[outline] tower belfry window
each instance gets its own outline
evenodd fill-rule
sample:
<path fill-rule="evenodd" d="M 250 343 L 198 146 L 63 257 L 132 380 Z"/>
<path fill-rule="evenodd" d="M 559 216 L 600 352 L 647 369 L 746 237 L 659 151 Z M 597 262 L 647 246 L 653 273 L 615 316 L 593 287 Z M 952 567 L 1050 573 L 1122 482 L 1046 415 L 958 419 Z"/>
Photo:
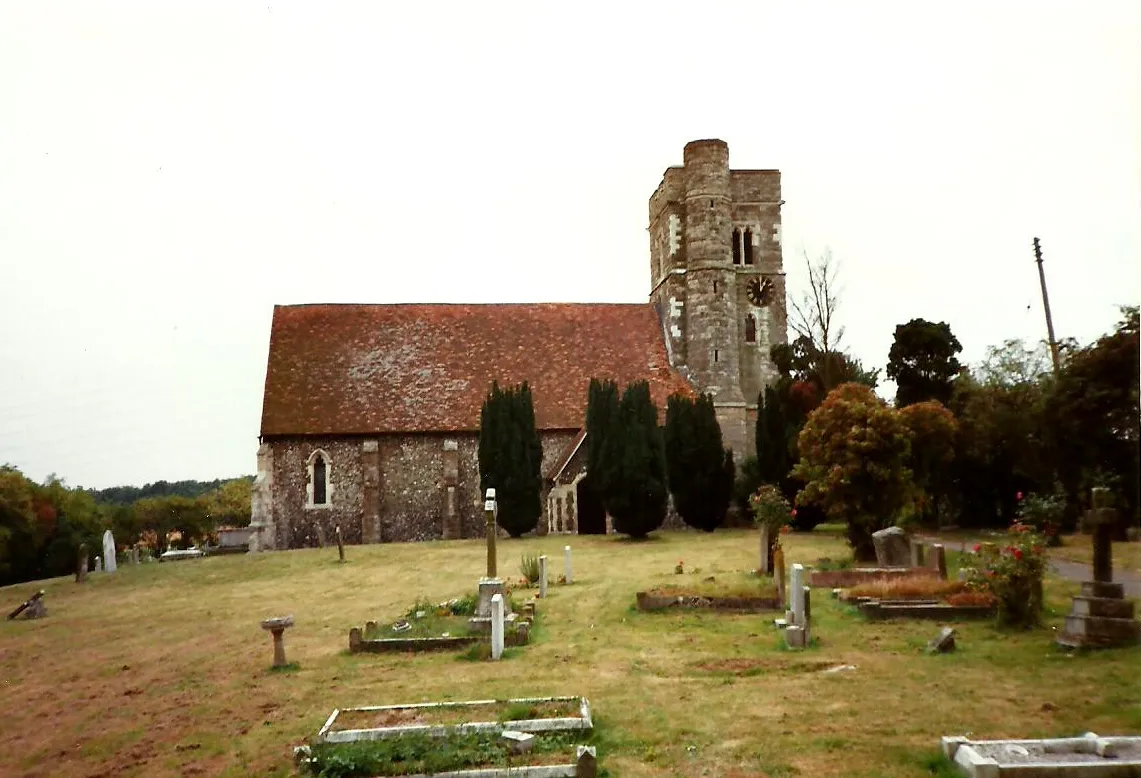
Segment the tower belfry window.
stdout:
<path fill-rule="evenodd" d="M 744 229 L 743 244 L 744 265 L 754 265 L 753 238 L 753 231 L 749 228 Z"/>
<path fill-rule="evenodd" d="M 756 343 L 756 322 L 755 318 L 752 314 L 746 315 L 745 324 L 745 340 L 749 343 Z"/>
<path fill-rule="evenodd" d="M 732 256 L 734 265 L 740 265 L 742 261 L 741 240 L 741 232 L 739 229 L 735 228 L 732 233 Z"/>

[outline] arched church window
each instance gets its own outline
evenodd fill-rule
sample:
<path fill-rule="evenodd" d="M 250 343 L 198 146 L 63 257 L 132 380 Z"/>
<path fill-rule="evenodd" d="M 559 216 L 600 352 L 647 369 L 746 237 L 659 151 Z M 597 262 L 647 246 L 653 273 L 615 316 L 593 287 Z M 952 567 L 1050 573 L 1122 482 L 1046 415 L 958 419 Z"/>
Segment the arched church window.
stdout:
<path fill-rule="evenodd" d="M 742 261 L 741 240 L 741 232 L 738 228 L 734 228 L 732 235 L 732 256 L 734 265 L 740 265 Z"/>
<path fill-rule="evenodd" d="M 744 229 L 743 242 L 743 247 L 744 265 L 754 265 L 753 238 L 753 231 L 749 228 Z"/>
<path fill-rule="evenodd" d="M 756 322 L 755 318 L 752 314 L 746 315 L 745 324 L 745 340 L 749 343 L 756 343 Z"/>
<path fill-rule="evenodd" d="M 327 470 L 325 461 L 322 455 L 318 455 L 314 461 L 313 474 L 313 500 L 314 504 L 322 505 L 327 503 Z"/>

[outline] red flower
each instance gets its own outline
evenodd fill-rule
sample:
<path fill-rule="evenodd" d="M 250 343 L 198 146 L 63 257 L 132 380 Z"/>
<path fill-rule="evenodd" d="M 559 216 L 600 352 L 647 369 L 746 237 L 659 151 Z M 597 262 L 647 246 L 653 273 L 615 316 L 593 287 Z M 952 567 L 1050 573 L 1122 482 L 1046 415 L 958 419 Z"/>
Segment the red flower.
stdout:
<path fill-rule="evenodd" d="M 1014 547 L 1013 552 L 1015 559 L 1021 560 L 1023 556 L 1022 550 Z"/>
<path fill-rule="evenodd" d="M 974 553 L 979 553 L 981 550 L 981 544 L 977 543 L 973 546 L 973 549 Z"/>
<path fill-rule="evenodd" d="M 1016 499 L 1020 502 L 1023 498 L 1023 492 L 1019 491 L 1016 494 Z"/>
<path fill-rule="evenodd" d="M 788 534 L 790 531 L 790 527 L 787 525 L 783 525 L 781 528 L 781 534 Z"/>
<path fill-rule="evenodd" d="M 797 516 L 797 512 L 795 508 L 793 508 L 790 513 L 791 517 L 795 518 Z"/>

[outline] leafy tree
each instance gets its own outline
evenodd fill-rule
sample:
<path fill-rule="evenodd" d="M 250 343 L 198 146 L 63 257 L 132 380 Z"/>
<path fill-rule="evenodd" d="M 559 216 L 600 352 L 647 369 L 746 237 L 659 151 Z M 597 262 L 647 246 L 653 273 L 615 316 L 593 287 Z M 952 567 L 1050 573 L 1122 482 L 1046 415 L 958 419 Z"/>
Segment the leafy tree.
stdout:
<path fill-rule="evenodd" d="M 618 532 L 640 539 L 659 527 L 665 519 L 668 502 L 668 487 L 665 452 L 661 429 L 658 425 L 658 412 L 652 401 L 648 382 L 640 381 L 627 386 L 619 405 L 616 429 L 617 464 L 606 492 L 602 494 L 604 504 Z"/>
<path fill-rule="evenodd" d="M 796 380 L 786 372 L 774 385 L 767 387 L 758 398 L 758 415 L 756 427 L 757 456 L 761 482 L 773 485 L 781 491 L 785 499 L 792 502 L 804 485 L 802 481 L 792 475 L 792 468 L 799 458 L 797 440 L 810 412 L 819 405 L 818 385 L 812 381 Z M 791 523 L 792 528 L 801 531 L 810 531 L 825 518 L 822 510 L 816 505 L 805 505 L 798 510 Z"/>
<path fill-rule="evenodd" d="M 1059 456 L 1059 468 L 1070 482 L 1072 499 L 1096 485 L 1108 485 L 1122 496 L 1125 517 L 1118 530 L 1121 537 L 1127 523 L 1136 523 L 1139 510 L 1139 472 L 1141 468 L 1139 418 L 1139 327 L 1138 306 L 1121 308 L 1122 317 L 1114 330 L 1087 347 L 1068 350 L 1055 389 L 1046 404 L 1047 425 Z"/>
<path fill-rule="evenodd" d="M 209 503 L 210 514 L 218 524 L 239 527 L 247 526 L 251 522 L 252 502 L 252 482 L 244 477 L 224 482 L 219 488 L 205 495 Z"/>
<path fill-rule="evenodd" d="M 912 472 L 916 489 L 916 515 L 922 520 L 931 519 L 938 525 L 942 513 L 941 508 L 946 506 L 951 495 L 952 483 L 949 473 L 949 466 L 954 457 L 957 423 L 952 413 L 939 402 L 931 400 L 909 405 L 898 412 L 907 427 L 911 437 L 911 454 L 908 464 Z"/>
<path fill-rule="evenodd" d="M 695 399 L 677 393 L 668 399 L 664 438 L 669 487 L 673 495 L 675 509 L 688 525 L 710 533 L 723 523 L 732 497 L 734 474 L 731 453 L 727 472 L 725 450 L 711 395 L 704 394 Z"/>
<path fill-rule="evenodd" d="M 481 408 L 481 428 L 478 452 L 481 494 L 491 487 L 496 488 L 496 499 L 499 507 L 498 522 L 512 537 L 518 537 L 534 528 L 542 511 L 541 494 L 541 445 L 534 421 L 533 401 L 528 384 L 503 390 L 495 382 Z"/>
<path fill-rule="evenodd" d="M 848 540 L 858 561 L 874 559 L 873 532 L 888 525 L 912 499 L 913 489 L 908 461 L 911 453 L 908 429 L 897 412 L 875 396 L 868 387 L 850 382 L 833 390 L 808 420 L 799 436 L 800 461 L 792 472 L 806 483 L 797 498 L 797 505 L 818 504 L 830 518 L 847 523 Z"/>
<path fill-rule="evenodd" d="M 887 376 L 897 382 L 896 406 L 900 408 L 928 400 L 936 400 L 945 405 L 950 400 L 953 380 L 962 368 L 956 356 L 963 348 L 946 322 L 935 323 L 918 318 L 896 326 L 887 366 Z"/>
<path fill-rule="evenodd" d="M 21 566 L 17 560 L 30 544 L 35 532 L 36 520 L 33 485 L 15 468 L 5 465 L 0 468 L 0 585 L 21 580 Z"/>

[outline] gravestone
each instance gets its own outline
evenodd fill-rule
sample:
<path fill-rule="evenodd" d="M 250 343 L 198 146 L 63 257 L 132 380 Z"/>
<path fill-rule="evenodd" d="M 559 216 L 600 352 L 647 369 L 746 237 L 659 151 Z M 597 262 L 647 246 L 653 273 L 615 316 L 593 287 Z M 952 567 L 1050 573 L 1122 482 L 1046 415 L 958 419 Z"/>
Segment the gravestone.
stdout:
<path fill-rule="evenodd" d="M 89 566 L 89 562 L 87 545 L 84 543 L 79 546 L 77 552 L 75 574 L 75 579 L 76 583 L 81 583 L 85 581 Z"/>
<path fill-rule="evenodd" d="M 769 565 L 770 559 L 770 552 L 771 538 L 769 527 L 763 523 L 760 528 L 760 538 L 759 559 L 758 572 L 762 575 L 768 575 L 772 572 Z"/>
<path fill-rule="evenodd" d="M 547 579 L 548 575 L 547 566 L 547 559 L 546 555 L 540 555 L 539 560 L 539 598 L 547 598 Z"/>
<path fill-rule="evenodd" d="M 572 555 L 571 546 L 567 545 L 564 548 L 564 555 L 565 581 L 567 585 L 573 583 L 572 564 Z"/>
<path fill-rule="evenodd" d="M 947 580 L 948 576 L 945 548 L 942 544 L 933 544 L 930 564 L 930 568 L 936 570 L 942 580 Z"/>
<path fill-rule="evenodd" d="M 807 634 L 803 627 L 796 625 L 790 625 L 784 630 L 786 645 L 791 648 L 804 648 L 807 644 Z"/>
<path fill-rule="evenodd" d="M 576 747 L 576 761 L 575 778 L 597 778 L 597 758 L 595 746 L 584 746 L 580 745 Z"/>
<path fill-rule="evenodd" d="M 924 567 L 924 547 L 922 542 L 913 539 L 910 544 L 911 556 L 911 567 Z"/>
<path fill-rule="evenodd" d="M 503 654 L 504 646 L 504 599 L 502 594 L 496 593 L 491 600 L 491 656 L 493 660 L 499 660 Z"/>
<path fill-rule="evenodd" d="M 804 607 L 804 568 L 801 563 L 792 564 L 789 585 L 790 603 L 790 614 L 786 617 L 790 624 L 804 627 L 805 612 Z"/>
<path fill-rule="evenodd" d="M 136 546 L 131 548 L 131 561 L 134 566 L 140 564 L 140 555 L 139 548 Z"/>
<path fill-rule="evenodd" d="M 806 643 L 810 640 L 811 630 L 811 588 L 808 586 L 803 586 L 803 625 L 806 635 Z"/>
<path fill-rule="evenodd" d="M 116 545 L 111 530 L 109 529 L 104 532 L 102 541 L 106 572 L 112 573 L 117 571 L 117 554 Z"/>
<path fill-rule="evenodd" d="M 938 636 L 930 641 L 927 647 L 928 653 L 947 653 L 955 650 L 956 646 L 954 637 L 955 633 L 955 629 L 948 627 L 943 627 Z"/>
<path fill-rule="evenodd" d="M 907 567 L 911 560 L 910 542 L 907 533 L 899 527 L 893 526 L 874 532 L 872 536 L 878 567 Z"/>
<path fill-rule="evenodd" d="M 103 572 L 104 568 L 103 562 L 103 558 L 100 556 L 95 556 L 95 572 Z"/>

